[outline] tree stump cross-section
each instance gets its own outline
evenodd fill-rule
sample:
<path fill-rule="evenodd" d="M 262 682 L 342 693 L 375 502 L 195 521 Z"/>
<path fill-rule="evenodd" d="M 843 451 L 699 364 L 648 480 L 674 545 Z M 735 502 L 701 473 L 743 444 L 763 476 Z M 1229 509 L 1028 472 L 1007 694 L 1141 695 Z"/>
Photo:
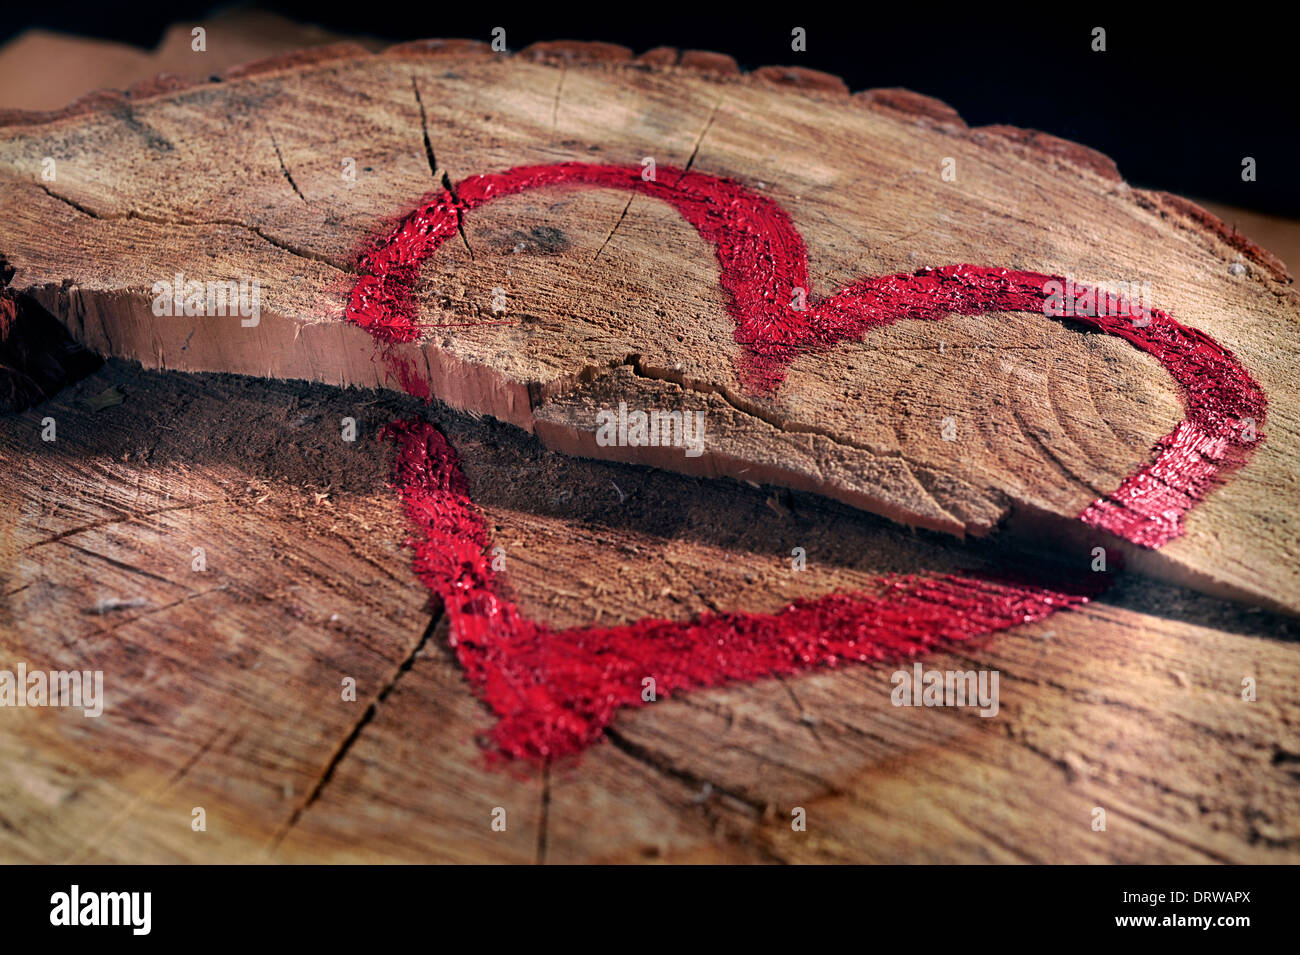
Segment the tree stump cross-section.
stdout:
<path fill-rule="evenodd" d="M 803 74 L 713 72 L 650 60 L 564 59 L 546 48 L 505 58 L 468 45 L 425 45 L 373 55 L 349 48 L 235 72 L 224 81 L 90 104 L 61 118 L 11 116 L 0 149 L 9 177 L 5 254 L 15 271 L 13 292 L 34 298 L 92 350 L 160 367 L 423 389 L 436 399 L 535 431 L 555 449 L 814 490 L 913 525 L 978 537 L 1001 529 L 1029 541 L 1071 539 L 1082 563 L 1096 543 L 1125 550 L 1132 566 L 1209 591 L 1295 612 L 1300 606 L 1293 519 L 1295 294 L 1274 261 L 1180 200 L 1128 188 L 1104 161 L 1080 148 L 1001 130 L 970 130 L 939 108 L 878 91 L 853 97 Z M 967 303 L 940 324 L 900 321 L 789 354 L 780 388 L 758 391 L 745 378 L 746 342 L 734 319 L 736 287 L 720 283 L 715 249 L 678 211 L 638 190 L 539 188 L 506 196 L 456 218 L 457 241 L 443 245 L 411 279 L 419 336 L 393 345 L 386 363 L 346 314 L 367 244 L 433 195 L 474 175 L 565 162 L 650 170 L 665 193 L 690 175 L 733 181 L 784 217 L 807 249 L 807 311 L 864 279 L 962 263 L 1079 280 L 1079 288 L 1119 286 L 1230 352 L 1267 398 L 1267 425 L 1241 412 L 1198 446 L 1259 438 L 1248 463 L 1178 522 L 1186 533 L 1150 551 L 1076 521 L 1157 457 L 1161 442 L 1176 439 L 1186 397 L 1154 356 L 1113 337 L 1084 333 L 1046 316 Z M 596 416 L 615 391 L 631 407 L 706 411 L 705 453 L 598 443 Z M 257 280 L 259 321 L 155 313 L 157 283 L 236 281 Z M 1179 487 L 1150 499 L 1146 510 L 1166 514 Z"/>
<path fill-rule="evenodd" d="M 40 636 L 58 632 L 104 662 L 137 645 L 124 666 L 138 700 L 99 729 L 100 756 L 71 782 L 76 720 L 27 720 L 4 759 L 17 767 L 32 743 L 48 753 L 9 784 L 25 835 L 3 837 L 12 858 L 133 859 L 903 859 L 1262 861 L 1290 853 L 1288 690 L 1238 711 L 1241 676 L 1258 670 L 1295 687 L 1283 620 L 1232 608 L 1181 586 L 1292 614 L 1300 607 L 1295 573 L 1295 294 L 1277 261 L 1182 199 L 1128 188 L 1105 158 L 1038 133 L 966 126 L 943 105 L 897 90 L 848 95 L 834 79 L 793 69 L 738 73 L 723 57 L 658 50 L 636 59 L 607 46 L 548 45 L 503 58 L 475 44 L 432 42 L 372 54 L 348 46 L 231 70 L 220 82 L 166 82 L 88 100 L 56 115 L 6 115 L 0 137 L 7 210 L 0 245 L 20 313 L 44 310 L 92 351 L 164 371 L 233 372 L 265 379 L 151 375 L 118 362 L 9 429 L 2 458 L 13 469 L 39 449 L 40 484 L 11 494 L 5 632 L 11 655 L 75 661 Z M 350 413 L 366 435 L 417 409 L 397 391 L 442 401 L 438 424 L 456 450 L 519 613 L 557 630 L 734 612 L 776 614 L 796 599 L 868 591 L 888 575 L 985 571 L 1046 545 L 1081 572 L 1098 542 L 1164 583 L 1128 578 L 1101 602 L 933 658 L 1002 669 L 1008 735 L 942 711 L 898 718 L 884 665 L 696 692 L 625 713 L 580 763 L 482 771 L 473 740 L 491 729 L 453 667 L 455 618 L 436 602 L 431 622 L 400 549 L 402 518 L 385 478 L 390 441 L 339 454 L 336 421 Z M 1162 455 L 1187 420 L 1200 427 L 1195 462 L 1223 467 L 1173 512 L 1181 533 L 1136 546 L 1078 519 Z M 990 299 L 914 301 L 862 328 L 863 297 L 842 333 L 801 340 L 798 322 L 845 318 L 836 294 L 888 276 L 1004 282 Z M 1230 421 L 1196 416 L 1196 388 L 1179 379 L 1161 342 L 1144 349 L 1135 296 L 1216 369 L 1241 373 Z M 601 438 L 619 408 L 703 414 L 703 453 Z M 1116 328 L 1042 313 L 1051 279 L 1128 294 Z M 214 850 L 150 821 L 159 811 L 186 814 L 198 799 L 221 805 L 225 840 Z M 989 826 L 945 780 L 979 778 L 1008 816 L 982 856 L 961 847 Z M 374 286 L 385 243 L 421 216 L 436 239 Z M 777 237 L 758 251 L 795 270 L 733 281 L 726 246 Z M 283 738 L 274 706 L 254 703 L 277 681 L 310 728 Z M 790 805 L 815 805 L 824 836 L 814 851 L 787 832 Z M 185 314 L 186 281 L 232 292 L 223 314 Z M 1073 822 L 1104 802 L 1119 837 L 1099 848 Z M 359 718 L 335 702 L 340 673 L 354 673 L 374 707 Z M 177 573 L 222 528 L 214 579 Z M 284 638 L 252 646 L 248 603 L 275 616 Z M 31 794 L 61 804 L 88 792 L 62 832 Z M 543 178 L 486 199 L 472 191 L 522 170 Z M 509 806 L 511 835 L 496 839 L 481 821 L 494 806 Z M 44 413 L 59 420 L 66 444 L 33 445 Z M 386 389 L 388 396 L 281 384 L 279 378 Z M 200 642 L 206 678 L 190 689 L 179 675 Z M 256 281 L 257 314 L 239 310 L 240 278 Z M 791 547 L 813 554 L 811 576 L 788 573 Z M 762 223 L 722 223 L 732 199 Z M 853 509 L 945 534 L 916 536 Z M 1163 745 L 1112 748 L 1132 732 Z M 264 430 L 241 441 L 240 415 Z M 1220 786 L 1245 766 L 1251 785 Z M 795 488 L 771 496 L 742 482 Z M 275 537 L 307 534 L 281 553 Z"/>

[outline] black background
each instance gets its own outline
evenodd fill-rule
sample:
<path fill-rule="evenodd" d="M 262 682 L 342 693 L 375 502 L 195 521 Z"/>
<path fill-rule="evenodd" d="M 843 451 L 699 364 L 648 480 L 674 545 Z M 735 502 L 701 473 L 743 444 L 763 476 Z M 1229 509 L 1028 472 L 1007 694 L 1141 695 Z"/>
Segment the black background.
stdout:
<path fill-rule="evenodd" d="M 746 68 L 771 64 L 804 66 L 841 75 L 853 90 L 901 85 L 952 104 L 971 125 L 1001 123 L 1039 129 L 1085 144 L 1112 156 L 1129 183 L 1300 218 L 1300 185 L 1296 180 L 1297 59 L 1294 31 L 1254 4 L 1170 6 L 1168 14 L 1079 4 L 1070 9 L 995 7 L 972 3 L 952 12 L 931 3 L 857 4 L 734 5 L 617 1 L 598 7 L 555 3 L 553 13 L 543 4 L 469 3 L 464 13 L 442 0 L 414 5 L 355 2 L 268 2 L 253 5 L 340 32 L 400 40 L 434 36 L 490 39 L 492 27 L 503 26 L 511 50 L 546 39 L 607 40 L 641 51 L 660 45 L 728 52 Z M 157 43 L 168 24 L 201 18 L 227 5 L 206 3 L 69 4 L 56 2 L 8 9 L 0 29 L 4 39 L 32 26 L 121 40 L 148 48 Z M 808 52 L 791 52 L 790 30 L 797 25 L 808 29 Z M 1098 25 L 1107 29 L 1107 52 L 1091 52 L 1091 30 Z M 1241 161 L 1246 155 L 1257 159 L 1257 182 L 1242 182 Z"/>
<path fill-rule="evenodd" d="M 231 947 L 331 953 L 394 947 L 412 939 L 433 946 L 511 951 L 546 943 L 620 951 L 673 938 L 699 949 L 808 949 L 809 933 L 836 933 L 881 946 L 918 949 L 931 941 L 1024 948 L 1067 937 L 1076 947 L 1094 941 L 1183 950 L 1189 941 L 1221 951 L 1258 947 L 1294 927 L 1293 872 L 1286 866 L 1219 869 L 1185 866 L 1000 866 L 992 873 L 961 866 L 891 866 L 887 873 L 788 867 L 730 867 L 721 893 L 717 871 L 682 868 L 592 872 L 576 866 L 542 873 L 529 867 L 483 866 L 439 873 L 399 866 L 198 867 L 98 866 L 0 867 L 4 941 L 13 951 L 75 951 L 84 946 L 130 951 L 139 945 L 167 946 L 168 952 L 199 939 L 218 951 Z M 83 891 L 152 891 L 152 933 L 139 938 L 123 927 L 51 927 L 52 893 L 68 891 L 74 882 Z M 1250 901 L 1236 904 L 1124 904 L 1123 893 L 1174 891 L 1248 891 Z M 1115 916 L 1248 916 L 1250 927 L 1175 928 L 1116 927 Z M 864 886 L 854 895 L 846 884 Z"/>

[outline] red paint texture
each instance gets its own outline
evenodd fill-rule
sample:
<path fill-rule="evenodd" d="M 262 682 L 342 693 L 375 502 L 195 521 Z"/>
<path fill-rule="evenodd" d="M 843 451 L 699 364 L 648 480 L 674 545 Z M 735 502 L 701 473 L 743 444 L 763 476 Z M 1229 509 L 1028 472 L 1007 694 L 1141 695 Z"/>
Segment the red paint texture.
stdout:
<path fill-rule="evenodd" d="M 799 600 L 772 615 L 741 613 L 707 614 L 690 621 L 643 620 L 624 626 L 554 630 L 528 618 L 504 593 L 488 561 L 490 541 L 483 518 L 473 503 L 455 451 L 435 426 L 419 419 L 391 424 L 385 431 L 399 444 L 394 478 L 413 529 L 414 569 L 423 583 L 442 600 L 449 622 L 451 643 L 474 688 L 500 719 L 493 731 L 494 745 L 505 755 L 541 760 L 574 753 L 600 738 L 619 707 L 642 705 L 643 679 L 654 678 L 656 696 L 859 661 L 906 658 L 936 646 L 1004 630 L 1086 602 L 1089 593 L 954 576 L 889 578 L 880 596 L 834 594 L 815 600 Z"/>
<path fill-rule="evenodd" d="M 639 192 L 671 204 L 715 249 L 736 339 L 750 358 L 743 375 L 754 390 L 769 391 L 780 385 L 787 365 L 799 352 L 859 339 L 873 329 L 904 319 L 930 320 L 995 311 L 1046 312 L 1050 282 L 1067 283 L 1061 276 L 968 265 L 955 265 L 863 280 L 828 298 L 816 300 L 809 289 L 805 246 L 786 213 L 773 201 L 726 179 L 661 167 L 659 173 L 672 183 L 643 181 L 640 168 L 563 163 L 471 177 L 430 197 L 360 256 L 359 269 L 363 274 L 351 292 L 346 316 L 384 343 L 414 342 L 423 334 L 416 319 L 413 289 L 420 266 L 460 227 L 467 212 L 493 199 L 543 187 L 607 187 Z M 1157 443 L 1155 459 L 1080 514 L 1080 520 L 1142 546 L 1156 548 L 1183 533 L 1183 516 L 1230 469 L 1241 464 L 1258 442 L 1266 408 L 1265 395 L 1231 353 L 1204 334 L 1153 308 L 1144 327 L 1129 314 L 1069 316 L 1092 330 L 1118 335 L 1159 360 L 1179 385 L 1188 417 Z M 803 290 L 806 308 L 795 308 L 797 290 Z"/>
<path fill-rule="evenodd" d="M 527 618 L 501 593 L 485 556 L 490 543 L 453 451 L 436 428 L 419 420 L 389 426 L 400 446 L 395 478 L 413 529 L 416 573 L 445 604 L 455 649 L 480 695 L 500 717 L 495 742 L 508 755 L 547 758 L 575 751 L 599 737 L 617 707 L 641 703 L 641 679 L 653 676 L 659 694 L 853 661 L 912 655 L 936 644 L 992 633 L 1085 601 L 1084 593 L 961 577 L 890 579 L 881 596 L 837 595 L 794 603 L 777 615 L 710 614 L 689 622 L 647 620 L 621 627 L 554 631 Z M 715 249 L 737 341 L 748 356 L 742 375 L 755 392 L 779 388 L 786 367 L 801 351 L 830 347 L 902 319 L 926 320 L 996 311 L 1048 312 L 1049 282 L 1069 283 L 1053 275 L 959 264 L 864 280 L 822 300 L 809 292 L 805 246 L 786 213 L 775 202 L 724 179 L 660 168 L 672 185 L 641 180 L 641 169 L 568 163 L 473 177 L 431 196 L 362 254 L 346 314 L 385 347 L 421 338 L 413 292 L 420 266 L 460 228 L 466 212 L 495 198 L 542 187 L 606 187 L 639 192 L 671 204 Z M 1262 391 L 1228 350 L 1156 309 L 1142 323 L 1131 314 L 1067 315 L 1087 328 L 1119 336 L 1161 361 L 1179 386 L 1188 417 L 1156 446 L 1155 459 L 1080 514 L 1080 520 L 1142 546 L 1157 548 L 1183 533 L 1182 518 L 1229 469 L 1240 464 L 1254 448 L 1267 406 Z M 429 386 L 403 365 L 395 370 L 407 390 L 427 398 Z"/>

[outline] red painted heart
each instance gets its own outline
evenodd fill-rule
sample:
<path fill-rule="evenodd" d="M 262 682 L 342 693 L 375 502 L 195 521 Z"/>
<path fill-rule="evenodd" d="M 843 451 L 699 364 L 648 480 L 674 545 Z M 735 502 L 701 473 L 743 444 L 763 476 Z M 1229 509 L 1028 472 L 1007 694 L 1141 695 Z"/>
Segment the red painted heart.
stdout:
<path fill-rule="evenodd" d="M 553 631 L 528 619 L 501 594 L 485 556 L 490 543 L 452 448 L 433 426 L 418 420 L 389 426 L 400 445 L 396 475 L 407 516 L 414 528 L 415 571 L 445 605 L 457 654 L 483 700 L 502 718 L 494 732 L 498 747 L 508 755 L 547 758 L 575 751 L 600 737 L 617 707 L 641 703 L 642 679 L 653 677 L 659 693 L 786 673 L 848 661 L 897 656 L 1031 621 L 1087 600 L 1084 594 L 960 577 L 891 580 L 883 596 L 837 595 L 795 603 L 778 615 L 711 614 L 690 622 L 645 620 L 623 627 Z M 429 197 L 361 255 L 346 315 L 385 345 L 419 339 L 413 291 L 420 266 L 460 227 L 466 212 L 495 198 L 541 187 L 594 186 L 638 191 L 672 205 L 715 249 L 737 340 L 748 357 L 743 377 L 755 391 L 776 389 L 795 354 L 851 340 L 901 319 L 931 320 L 994 311 L 1052 312 L 1054 275 L 962 265 L 863 280 L 824 300 L 809 296 L 805 246 L 779 205 L 728 180 L 660 167 L 672 184 L 642 180 L 640 168 L 565 163 L 476 176 Z M 1182 518 L 1227 471 L 1242 464 L 1257 445 L 1266 407 L 1265 395 L 1229 351 L 1158 310 L 1087 315 L 1067 306 L 1061 316 L 1124 339 L 1160 360 L 1179 386 L 1188 417 L 1156 445 L 1154 460 L 1083 511 L 1079 519 L 1142 546 L 1158 547 L 1183 533 Z"/>

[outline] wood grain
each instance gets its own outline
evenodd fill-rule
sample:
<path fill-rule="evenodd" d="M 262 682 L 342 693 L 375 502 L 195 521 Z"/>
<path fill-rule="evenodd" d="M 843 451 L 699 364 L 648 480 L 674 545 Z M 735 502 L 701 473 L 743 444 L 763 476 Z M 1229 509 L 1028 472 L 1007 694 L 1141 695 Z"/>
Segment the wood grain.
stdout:
<path fill-rule="evenodd" d="M 926 661 L 931 668 L 997 668 L 1003 677 L 1000 716 L 891 706 L 889 664 L 691 694 L 620 715 L 606 741 L 576 760 L 543 768 L 487 764 L 474 738 L 490 725 L 445 645 L 445 625 L 410 571 L 378 426 L 399 414 L 430 413 L 453 439 L 507 561 L 506 581 L 525 610 L 556 626 L 730 609 L 774 610 L 793 597 L 868 586 L 877 573 L 1004 564 L 1006 539 L 978 542 L 907 530 L 819 496 L 610 463 L 572 460 L 546 447 L 578 440 L 570 423 L 607 396 L 699 402 L 742 443 L 755 428 L 715 391 L 689 395 L 677 365 L 727 375 L 715 352 L 730 341 L 708 254 L 673 216 L 647 202 L 593 193 L 481 210 L 467 225 L 469 252 L 449 244 L 426 275 L 425 307 L 450 321 L 480 312 L 495 264 L 521 278 L 510 291 L 532 337 L 491 339 L 488 329 L 446 330 L 423 347 L 482 357 L 493 374 L 463 386 L 502 402 L 491 381 L 556 381 L 574 360 L 609 369 L 526 407 L 535 435 L 387 393 L 210 375 L 151 374 L 120 360 L 27 413 L 0 415 L 0 666 L 103 667 L 109 698 L 102 719 L 56 709 L 0 710 L 0 860 L 9 861 L 1290 862 L 1299 858 L 1296 622 L 1132 575 L 1091 606 Z M 1230 301 L 1212 276 L 1186 279 L 1181 294 L 1269 315 L 1268 297 L 1294 308 L 1266 253 L 1118 184 L 1106 158 L 1023 130 L 968 131 L 950 108 L 903 90 L 869 90 L 847 109 L 834 78 L 774 68 L 745 79 L 724 56 L 660 48 L 623 67 L 585 62 L 619 50 L 552 44 L 524 56 L 535 89 L 514 91 L 513 121 L 552 137 L 528 155 L 566 159 L 658 122 L 624 143 L 670 142 L 669 161 L 752 172 L 737 154 L 762 90 L 787 111 L 840 112 L 870 146 L 849 172 L 786 170 L 770 184 L 799 216 L 821 290 L 869 272 L 911 267 L 931 249 L 968 260 L 989 234 L 1052 268 L 1103 234 L 1090 277 L 1129 279 L 1111 258 L 1124 228 L 1146 242 L 1143 257 L 1172 241 L 1179 275 L 1241 258 L 1250 270 Z M 313 257 L 342 210 L 358 235 L 399 195 L 337 192 L 308 110 L 276 126 L 276 149 L 211 157 L 193 205 L 154 184 L 144 220 L 105 202 L 102 181 L 71 180 L 96 220 L 33 186 L 30 155 L 21 154 L 22 231 L 51 279 L 40 300 L 123 343 L 121 322 L 162 262 L 207 270 L 259 261 L 278 309 L 310 331 L 340 299 L 335 268 Z M 921 328 L 804 370 L 850 416 L 854 399 L 893 408 L 942 400 L 951 377 L 971 412 L 999 423 L 978 466 L 1043 476 L 1043 494 L 1118 475 L 1112 452 L 1136 456 L 1178 413 L 1151 364 L 1101 338 L 1082 346 L 1051 324 L 1000 316 L 944 322 L 945 363 Z M 433 187 L 408 78 L 436 84 L 424 101 L 439 159 L 479 161 L 444 135 L 466 120 L 465 66 L 426 58 L 447 45 L 423 44 L 386 55 L 398 85 L 376 105 L 355 66 L 281 84 L 269 105 L 338 99 L 344 113 L 398 111 L 388 138 L 364 128 L 384 175 L 409 167 L 407 199 Z M 186 342 L 164 334 L 136 357 L 171 368 L 241 365 L 256 374 L 283 374 L 285 357 L 220 333 L 190 355 L 203 326 Z M 1002 206 L 982 205 L 980 226 L 937 191 L 934 156 L 958 150 L 962 196 L 984 192 L 965 178 L 969 155 L 1001 168 Z M 145 84 L 133 100 L 95 97 L 79 110 L 160 108 L 173 145 L 194 137 L 194 120 Z M 610 82 L 642 91 L 658 93 L 616 130 L 590 128 Z M 859 214 L 824 206 L 826 190 L 883 170 L 885 187 Z M 1293 540 L 1294 486 L 1278 479 L 1264 535 Z M 1078 225 L 1037 207 L 1064 184 L 1099 206 Z M 386 384 L 361 348 L 342 381 Z M 321 377 L 344 352 L 320 344 L 302 378 Z M 290 200 L 327 210 L 312 230 L 284 211 Z M 999 506 L 993 491 L 963 495 L 974 521 Z M 1085 395 L 1116 434 L 1098 437 L 1078 405 Z M 918 461 L 934 450 L 904 425 L 897 440 Z M 581 345 L 546 363 L 578 319 Z M 36 150 L 65 121 L 19 134 Z M 665 114 L 668 89 L 683 91 L 684 121 Z M 360 421 L 360 441 L 341 441 L 342 416 Z M 808 549 L 808 571 L 791 572 L 791 547 Z M 1019 449 L 1002 425 L 1046 442 Z M 193 807 L 207 808 L 208 832 L 190 829 Z M 808 810 L 807 832 L 790 830 L 793 807 Z M 1275 379 L 1287 375 L 1286 354 L 1268 354 Z M 357 702 L 340 699 L 344 676 L 357 679 Z M 799 459 L 800 444 L 775 438 L 777 453 Z M 105 598 L 146 603 L 91 613 Z M 43 418 L 56 419 L 58 440 L 40 441 Z M 1258 681 L 1258 700 L 1241 700 L 1242 678 Z M 507 810 L 506 832 L 490 829 L 495 807 Z M 204 546 L 208 570 L 193 571 L 193 547 Z M 257 183 L 260 206 L 233 201 Z M 1094 809 L 1107 810 L 1107 831 L 1092 831 Z M 1101 228 L 1113 202 L 1123 229 Z M 503 166 L 516 144 L 489 146 Z M 214 193 L 234 203 L 210 218 Z M 70 265 L 84 278 L 63 290 Z M 56 226 L 79 240 L 51 242 Z"/>
<path fill-rule="evenodd" d="M 828 294 L 861 277 L 964 261 L 1071 274 L 1083 281 L 1149 283 L 1155 304 L 1234 350 L 1270 398 L 1266 438 L 1248 466 L 1189 515 L 1186 535 L 1156 552 L 1132 551 L 1131 567 L 1207 592 L 1300 612 L 1294 467 L 1300 434 L 1295 372 L 1297 300 L 1282 263 L 1183 199 L 1129 188 L 1103 156 L 1046 135 L 1000 127 L 969 130 L 948 109 L 899 90 L 849 96 L 835 80 L 803 70 L 730 71 L 725 62 L 656 51 L 640 61 L 609 45 L 545 45 L 501 58 L 474 44 L 430 41 L 370 55 L 352 48 L 321 50 L 230 72 L 223 81 L 88 103 L 61 118 L 16 115 L 0 138 L 0 164 L 10 181 L 0 250 L 16 270 L 12 292 L 38 301 L 93 350 L 157 366 L 396 388 L 363 332 L 340 321 L 358 244 L 445 180 L 522 164 L 574 160 L 638 164 L 642 159 L 738 179 L 786 207 L 808 245 L 815 293 Z M 674 212 L 640 196 L 551 190 L 512 197 L 475 211 L 423 275 L 420 297 L 429 335 L 399 353 L 445 402 L 537 432 L 549 447 L 713 476 L 733 476 L 815 491 L 910 523 L 963 535 L 999 534 L 1089 557 L 1093 540 L 1069 540 L 1079 511 L 1143 463 L 1180 413 L 1176 391 L 1155 361 L 1116 340 L 1073 332 L 1047 318 L 1005 313 L 928 325 L 903 323 L 798 360 L 775 396 L 747 394 L 736 374 L 737 349 L 708 248 Z M 596 446 L 594 411 L 614 393 L 641 407 L 708 407 L 709 438 L 702 458 Z M 213 319 L 153 317 L 149 287 L 174 273 L 225 278 L 254 274 L 264 290 L 261 325 L 247 330 Z M 58 157 L 58 181 L 40 180 L 40 157 Z M 509 295 L 504 323 L 490 311 L 495 288 Z M 942 441 L 939 422 L 952 417 L 959 439 Z M 357 160 L 355 183 L 339 175 L 343 158 Z M 944 158 L 956 160 L 956 182 L 940 178 Z"/>
<path fill-rule="evenodd" d="M 928 861 L 1295 862 L 1300 855 L 1295 714 L 1300 660 L 1295 622 L 1131 576 L 1094 605 L 926 661 L 933 668 L 996 668 L 1002 673 L 1000 714 L 892 706 L 889 664 L 684 695 L 620 715 L 606 740 L 578 759 L 542 768 L 487 763 L 475 741 L 491 718 L 469 691 L 400 546 L 406 531 L 385 477 L 390 453 L 377 427 L 419 406 L 383 393 L 217 376 L 150 373 L 116 361 L 39 408 L 5 418 L 0 433 L 3 592 L 0 661 L 104 670 L 108 705 L 98 720 L 60 709 L 4 710 L 0 741 L 0 856 L 9 861 Z M 506 581 L 526 611 L 553 625 L 684 615 L 708 609 L 773 609 L 794 596 L 867 585 L 880 572 L 976 567 L 1004 559 L 996 548 L 908 530 L 811 494 L 780 496 L 742 484 L 559 456 L 517 429 L 434 409 L 463 456 L 472 489 L 506 555 Z M 146 606 L 97 615 L 85 612 L 104 597 L 145 599 Z M 111 386 L 125 399 L 95 412 L 87 404 Z M 796 544 L 808 550 L 808 571 L 793 573 L 788 554 Z M 341 441 L 341 417 L 357 417 L 361 440 Z M 357 703 L 341 701 L 343 677 L 356 677 Z M 807 832 L 790 831 L 793 808 L 808 810 Z M 190 830 L 193 807 L 207 809 L 207 832 Z M 207 571 L 192 571 L 192 547 L 206 547 Z M 57 421 L 57 441 L 39 440 L 44 417 Z M 1257 680 L 1258 700 L 1241 700 L 1243 677 Z M 1091 830 L 1093 808 L 1107 809 L 1107 831 Z M 494 808 L 506 809 L 506 832 L 490 829 Z"/>

